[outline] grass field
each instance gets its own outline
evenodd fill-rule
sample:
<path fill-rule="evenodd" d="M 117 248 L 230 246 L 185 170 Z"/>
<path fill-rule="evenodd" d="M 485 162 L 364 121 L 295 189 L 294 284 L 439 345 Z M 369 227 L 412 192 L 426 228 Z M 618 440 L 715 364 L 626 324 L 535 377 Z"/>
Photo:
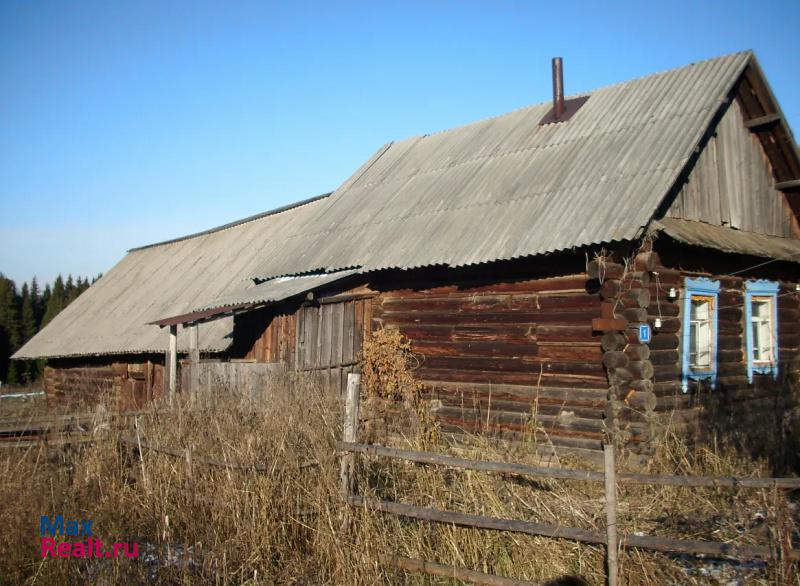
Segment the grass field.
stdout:
<path fill-rule="evenodd" d="M 395 554 L 550 584 L 604 584 L 603 548 L 560 540 L 423 523 L 342 505 L 335 445 L 341 425 L 341 404 L 303 378 L 280 379 L 268 404 L 239 399 L 234 392 L 213 402 L 164 405 L 138 417 L 138 441 L 170 449 L 178 456 L 120 443 L 119 437 L 137 438 L 136 430 L 114 430 L 103 408 L 91 428 L 95 442 L 71 446 L 0 450 L 0 580 L 3 584 L 144 583 L 207 584 L 422 584 L 455 582 L 396 572 L 381 563 L 384 556 Z M 476 514 L 537 521 L 604 531 L 602 484 L 585 482 L 536 480 L 361 457 L 357 475 L 358 492 L 365 496 Z M 770 545 L 777 553 L 797 536 L 798 516 L 795 504 L 781 492 L 762 490 L 620 486 L 620 533 L 641 532 L 671 537 Z M 621 553 L 622 584 L 800 584 L 797 565 L 776 559 L 766 563 L 736 564 L 628 550 Z M 41 559 L 40 515 L 60 515 L 70 519 L 91 519 L 95 536 L 105 541 L 138 543 L 138 558 Z M 651 473 L 769 476 L 765 463 L 744 459 L 720 446 L 713 449 L 691 449 L 669 436 L 647 466 Z M 474 437 L 457 449 L 460 456 L 536 464 L 534 439 L 510 444 Z M 456 448 L 428 426 L 418 426 L 413 437 L 393 439 L 397 446 L 452 454 Z M 267 465 L 259 471 L 203 465 L 201 457 L 220 462 Z M 580 467 L 582 462 L 566 460 L 561 466 Z M 45 409 L 43 402 L 29 405 L 27 410 Z M 191 449 L 191 462 L 180 455 Z"/>

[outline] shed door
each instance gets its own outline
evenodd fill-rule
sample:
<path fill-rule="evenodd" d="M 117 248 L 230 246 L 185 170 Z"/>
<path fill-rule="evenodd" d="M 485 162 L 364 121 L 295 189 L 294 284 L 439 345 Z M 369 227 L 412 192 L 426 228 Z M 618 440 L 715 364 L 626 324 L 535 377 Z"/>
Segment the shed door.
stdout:
<path fill-rule="evenodd" d="M 298 371 L 326 371 L 333 385 L 340 389 L 347 373 L 351 371 L 357 360 L 362 345 L 364 325 L 365 300 L 354 300 L 301 307 L 297 324 L 296 365 Z"/>

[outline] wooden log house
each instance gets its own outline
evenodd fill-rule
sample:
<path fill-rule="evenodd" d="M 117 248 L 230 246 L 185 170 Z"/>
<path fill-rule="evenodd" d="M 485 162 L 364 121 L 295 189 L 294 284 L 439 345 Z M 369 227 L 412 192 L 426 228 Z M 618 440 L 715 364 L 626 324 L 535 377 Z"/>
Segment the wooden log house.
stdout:
<path fill-rule="evenodd" d="M 800 227 L 800 161 L 794 139 L 753 53 L 743 52 L 706 61 L 545 104 L 540 104 L 448 131 L 384 145 L 334 193 L 200 234 L 133 251 L 15 355 L 19 358 L 47 358 L 46 391 L 68 394 L 83 390 L 90 377 L 129 387 L 142 399 L 159 395 L 170 331 L 179 354 L 189 355 L 189 331 L 199 332 L 196 350 L 203 358 L 247 364 L 278 363 L 290 370 L 317 372 L 337 388 L 357 362 L 363 340 L 378 328 L 396 328 L 410 340 L 421 365 L 415 372 L 444 431 L 485 431 L 513 437 L 532 429 L 557 450 L 596 455 L 608 430 L 642 454 L 667 430 L 696 438 L 722 437 L 755 453 L 780 451 L 800 340 Z"/>

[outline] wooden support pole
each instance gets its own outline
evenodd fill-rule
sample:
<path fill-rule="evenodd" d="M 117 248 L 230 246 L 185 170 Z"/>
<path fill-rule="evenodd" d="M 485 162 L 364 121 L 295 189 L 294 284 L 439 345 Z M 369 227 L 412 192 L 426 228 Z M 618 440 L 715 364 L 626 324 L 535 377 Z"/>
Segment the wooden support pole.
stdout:
<path fill-rule="evenodd" d="M 617 586 L 618 576 L 618 555 L 617 522 L 616 516 L 617 510 L 616 485 L 615 458 L 613 442 L 608 442 L 603 445 L 604 453 L 605 497 L 606 527 L 606 552 L 607 586 Z"/>
<path fill-rule="evenodd" d="M 360 381 L 361 375 L 357 373 L 349 373 L 347 381 L 345 415 L 343 429 L 343 441 L 349 443 L 355 443 L 357 439 L 359 410 L 360 394 Z M 346 501 L 352 495 L 354 482 L 354 475 L 356 459 L 355 453 L 348 453 L 343 455 L 341 460 L 340 475 L 342 497 Z"/>
<path fill-rule="evenodd" d="M 177 373 L 177 325 L 171 325 L 169 331 L 169 349 L 167 355 L 167 376 L 165 380 L 167 384 L 167 395 L 171 400 L 174 396 L 176 391 Z"/>
<path fill-rule="evenodd" d="M 199 389 L 200 372 L 199 359 L 199 324 L 192 324 L 189 328 L 189 350 L 190 366 L 189 389 L 190 393 L 196 393 Z"/>
<path fill-rule="evenodd" d="M 185 452 L 186 470 L 188 483 L 189 485 L 193 484 L 193 456 L 192 451 L 189 447 L 185 448 Z"/>

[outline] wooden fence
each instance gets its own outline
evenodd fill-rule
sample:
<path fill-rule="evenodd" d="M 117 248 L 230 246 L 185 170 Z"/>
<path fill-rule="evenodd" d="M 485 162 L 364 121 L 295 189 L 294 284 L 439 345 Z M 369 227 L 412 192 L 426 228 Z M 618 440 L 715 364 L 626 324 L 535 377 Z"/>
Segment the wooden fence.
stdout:
<path fill-rule="evenodd" d="M 45 442 L 49 445 L 75 444 L 93 441 L 96 439 L 94 429 L 98 423 L 106 424 L 110 427 L 126 427 L 132 424 L 136 417 L 148 412 L 146 411 L 124 411 L 122 412 L 93 412 L 47 415 L 4 417 L 0 419 L 0 448 L 26 448 Z"/>
<path fill-rule="evenodd" d="M 468 459 L 436 453 L 405 450 L 377 445 L 358 443 L 360 374 L 349 374 L 347 382 L 343 436 L 337 447 L 341 454 L 340 475 L 342 498 L 348 505 L 367 508 L 398 516 L 431 522 L 490 530 L 506 531 L 606 546 L 607 584 L 616 585 L 619 574 L 617 554 L 619 548 L 640 548 L 654 551 L 751 559 L 773 557 L 770 547 L 759 545 L 739 545 L 709 541 L 673 539 L 647 535 L 616 535 L 616 487 L 619 483 L 690 487 L 800 489 L 800 478 L 756 478 L 653 475 L 617 473 L 613 445 L 604 446 L 604 471 L 566 469 L 496 461 Z M 358 455 L 389 458 L 408 462 L 495 473 L 570 481 L 603 482 L 605 487 L 606 531 L 601 532 L 531 521 L 507 519 L 448 511 L 393 502 L 366 499 L 354 493 L 354 476 Z M 95 413 L 61 415 L 45 417 L 0 420 L 0 447 L 25 447 L 45 441 L 49 443 L 71 443 L 97 440 L 90 427 L 92 422 L 107 419 L 123 426 L 136 422 L 141 412 L 127 412 L 118 414 L 99 415 Z M 518 580 L 400 556 L 384 557 L 385 564 L 406 571 L 448 577 L 490 586 L 517 586 L 526 583 Z M 194 465 L 267 473 L 275 463 L 244 463 L 212 459 L 188 450 L 153 445 L 139 438 L 138 429 L 136 437 L 118 437 L 120 443 L 137 448 L 140 455 L 147 450 L 186 460 L 190 474 Z M 790 560 L 800 560 L 800 549 L 781 552 Z M 311 468 L 319 464 L 314 461 L 300 463 L 300 468 Z"/>
<path fill-rule="evenodd" d="M 790 489 L 800 488 L 800 478 L 754 478 L 652 475 L 617 473 L 613 445 L 604 445 L 604 471 L 563 469 L 494 461 L 468 459 L 433 453 L 404 450 L 383 446 L 357 443 L 360 384 L 359 374 L 350 374 L 347 387 L 343 440 L 336 445 L 342 455 L 340 473 L 343 500 L 351 506 L 363 507 L 402 517 L 457 526 L 521 533 L 606 546 L 607 585 L 615 586 L 619 575 L 618 548 L 639 548 L 662 552 L 731 557 L 741 559 L 770 558 L 774 555 L 770 547 L 758 545 L 739 545 L 709 541 L 675 539 L 646 535 L 617 535 L 617 509 L 616 488 L 618 483 L 670 486 Z M 604 533 L 572 527 L 462 513 L 385 501 L 364 499 L 353 492 L 356 457 L 360 455 L 376 456 L 409 462 L 496 473 L 564 480 L 603 482 L 605 487 L 606 529 Z M 517 580 L 419 560 L 394 556 L 384 560 L 388 564 L 402 570 L 438 576 L 446 576 L 489 586 L 500 585 L 506 586 L 524 584 Z M 800 550 L 792 549 L 782 553 L 791 560 L 800 560 Z"/>

